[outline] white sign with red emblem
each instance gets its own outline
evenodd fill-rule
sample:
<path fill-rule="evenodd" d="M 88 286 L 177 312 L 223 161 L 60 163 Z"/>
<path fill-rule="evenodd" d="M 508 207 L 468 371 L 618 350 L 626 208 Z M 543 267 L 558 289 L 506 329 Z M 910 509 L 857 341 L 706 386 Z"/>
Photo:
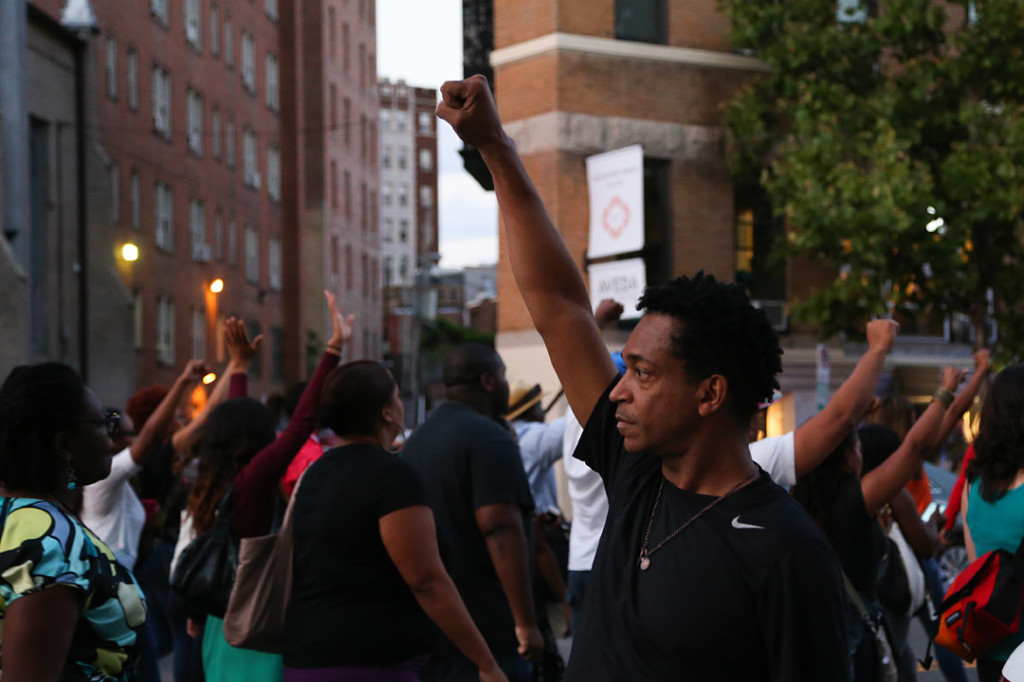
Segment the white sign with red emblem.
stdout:
<path fill-rule="evenodd" d="M 589 265 L 588 270 L 592 308 L 596 311 L 598 304 L 605 299 L 612 299 L 624 306 L 623 319 L 635 319 L 641 317 L 641 312 L 636 309 L 636 305 L 646 286 L 646 268 L 642 258 L 633 258 Z"/>
<path fill-rule="evenodd" d="M 643 150 L 641 144 L 588 157 L 586 161 L 590 210 L 590 231 L 588 255 L 590 259 L 638 251 L 644 247 Z"/>

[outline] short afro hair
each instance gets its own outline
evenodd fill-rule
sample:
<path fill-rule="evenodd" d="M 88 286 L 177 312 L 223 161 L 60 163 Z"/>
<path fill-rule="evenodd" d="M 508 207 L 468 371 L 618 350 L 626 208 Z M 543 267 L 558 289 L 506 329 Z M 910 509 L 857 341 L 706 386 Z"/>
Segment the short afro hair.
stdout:
<path fill-rule="evenodd" d="M 673 354 L 683 361 L 688 379 L 696 382 L 715 374 L 723 376 L 728 384 L 726 407 L 740 423 L 749 423 L 760 403 L 770 398 L 779 385 L 775 375 L 781 372 L 781 350 L 777 336 L 764 312 L 754 307 L 740 286 L 721 282 L 701 271 L 691 278 L 683 276 L 663 284 L 648 286 L 636 307 L 649 313 L 667 315 L 679 321 L 671 340 Z"/>

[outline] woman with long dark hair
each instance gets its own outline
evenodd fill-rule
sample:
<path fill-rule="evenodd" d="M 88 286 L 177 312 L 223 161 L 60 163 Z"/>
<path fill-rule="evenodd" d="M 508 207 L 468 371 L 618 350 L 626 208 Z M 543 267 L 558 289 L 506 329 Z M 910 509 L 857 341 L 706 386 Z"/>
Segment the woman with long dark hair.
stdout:
<path fill-rule="evenodd" d="M 69 491 L 105 478 L 110 472 L 112 440 L 119 416 L 105 411 L 97 397 L 71 368 L 57 362 L 13 368 L 0 389 L 0 574 L 0 640 L 3 654 L 0 664 L 3 680 L 68 681 L 133 680 L 146 608 L 143 596 L 129 570 L 117 563 L 111 550 L 72 513 L 65 502 Z"/>
<path fill-rule="evenodd" d="M 277 437 L 274 418 L 268 409 L 258 401 L 247 397 L 247 376 L 244 371 L 231 374 L 229 399 L 211 412 L 198 437 L 199 472 L 190 495 L 179 546 L 187 543 L 189 538 L 212 529 L 220 502 L 228 495 L 232 537 L 236 539 L 266 535 L 271 531 L 276 502 L 277 486 L 291 461 L 316 426 L 322 386 L 325 378 L 338 363 L 343 346 L 351 336 L 353 316 L 345 320 L 336 308 L 333 294 L 325 292 L 331 315 L 333 330 L 320 363 L 309 382 L 287 428 Z M 231 647 L 224 638 L 222 614 L 207 614 L 203 630 L 202 653 L 204 671 L 208 680 L 249 682 L 281 679 L 281 656 Z M 231 319 L 225 323 L 225 336 L 233 366 L 246 367 L 258 348 L 259 337 L 250 342 L 242 321 Z"/>
<path fill-rule="evenodd" d="M 969 560 L 973 562 L 977 557 L 1000 548 L 1014 553 L 1024 537 L 1024 365 L 1015 365 L 1002 370 L 992 382 L 982 407 L 978 435 L 974 443 L 976 455 L 967 468 L 967 483 L 962 496 L 965 543 Z M 978 674 L 980 682 L 999 681 L 1002 666 L 1015 648 L 1024 641 L 1023 631 L 1001 643 L 978 660 Z"/>
<path fill-rule="evenodd" d="M 479 669 L 479 679 L 488 682 L 502 682 L 506 679 L 470 617 L 440 558 L 433 515 L 422 482 L 414 468 L 389 450 L 397 435 L 403 432 L 404 410 L 396 383 L 386 368 L 374 361 L 357 361 L 340 366 L 325 382 L 321 423 L 335 432 L 341 443 L 309 467 L 297 488 L 293 516 L 294 531 L 293 590 L 285 621 L 285 682 L 416 682 L 416 668 L 425 662 L 435 633 L 431 620 Z"/>
<path fill-rule="evenodd" d="M 877 590 L 878 570 L 889 545 L 877 519 L 879 512 L 906 484 L 919 468 L 946 411 L 961 380 L 961 372 L 948 367 L 943 370 L 942 383 L 933 401 L 909 431 L 897 450 L 877 467 L 862 477 L 862 455 L 858 436 L 851 432 L 820 466 L 799 480 L 793 490 L 793 495 L 807 510 L 828 538 L 850 583 L 873 614 L 880 613 Z M 849 614 L 851 645 L 854 649 L 854 681 L 859 682 L 874 680 L 877 670 L 873 639 L 865 634 L 865 624 L 857 611 Z"/>

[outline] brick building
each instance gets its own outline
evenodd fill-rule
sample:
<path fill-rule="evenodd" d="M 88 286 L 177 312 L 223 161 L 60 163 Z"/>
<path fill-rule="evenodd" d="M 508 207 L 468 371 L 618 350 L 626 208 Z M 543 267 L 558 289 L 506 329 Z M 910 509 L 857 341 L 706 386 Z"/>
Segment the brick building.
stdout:
<path fill-rule="evenodd" d="M 464 58 L 466 75 L 493 72 L 492 82 L 499 111 L 528 171 L 581 270 L 586 271 L 589 213 L 585 160 L 589 155 L 641 143 L 644 151 L 645 259 L 649 283 L 702 269 L 725 281 L 743 281 L 780 330 L 785 348 L 784 401 L 774 412 L 776 429 L 790 428 L 813 412 L 815 403 L 815 347 L 810 335 L 787 324 L 784 304 L 829 274 L 806 263 L 790 262 L 781 273 L 767 267 L 767 252 L 773 238 L 783 231 L 756 184 L 733 179 L 726 165 L 721 107 L 744 81 L 766 70 L 760 61 L 734 52 L 726 36 L 728 24 L 713 0 L 556 0 L 550 4 L 526 0 L 464 0 Z M 498 270 L 498 347 L 506 361 L 510 378 L 558 384 L 516 287 L 502 237 Z M 968 349 L 941 339 L 902 339 L 892 362 L 898 371 L 886 378 L 907 393 L 933 388 L 932 368 L 948 362 L 969 363 Z M 838 341 L 833 344 L 831 382 L 833 389 L 843 380 L 863 349 Z M 467 170 L 487 189 L 491 181 L 473 149 L 463 150 Z M 629 330 L 622 328 L 606 333 L 609 346 L 622 345 Z"/>
<path fill-rule="evenodd" d="M 265 342 L 251 370 L 252 395 L 263 395 L 303 376 L 331 330 L 321 290 L 332 287 L 346 312 L 356 312 L 359 323 L 351 354 L 373 356 L 379 352 L 380 306 L 375 270 L 377 254 L 375 141 L 375 8 L 372 0 L 320 0 L 298 3 L 269 0 L 154 0 L 126 4 L 93 0 L 98 31 L 90 37 L 94 87 L 86 94 L 97 114 L 88 136 L 106 159 L 101 181 L 92 183 L 110 196 L 113 207 L 91 232 L 96 248 L 109 254 L 128 242 L 138 247 L 138 261 L 115 260 L 130 298 L 134 386 L 170 382 L 188 357 L 202 357 L 217 365 L 226 358 L 218 329 L 227 315 L 245 318 L 252 334 L 263 333 Z M 59 19 L 64 0 L 33 0 L 36 6 Z M 208 285 L 218 278 L 225 282 L 222 293 L 212 293 Z"/>

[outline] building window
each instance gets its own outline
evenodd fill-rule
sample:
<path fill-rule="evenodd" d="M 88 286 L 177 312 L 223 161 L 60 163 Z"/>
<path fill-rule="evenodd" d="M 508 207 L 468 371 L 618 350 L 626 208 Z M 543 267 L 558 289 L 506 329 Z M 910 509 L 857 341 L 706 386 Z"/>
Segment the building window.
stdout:
<path fill-rule="evenodd" d="M 278 237 L 270 237 L 269 242 L 268 256 L 269 262 L 269 287 L 276 292 L 282 290 L 282 263 L 281 242 Z"/>
<path fill-rule="evenodd" d="M 365 44 L 361 43 L 360 42 L 358 50 L 358 64 L 359 72 L 360 90 L 365 91 L 367 84 L 367 71 L 365 61 L 366 63 L 366 51 Z"/>
<path fill-rule="evenodd" d="M 403 255 L 401 259 L 400 270 L 400 283 L 405 283 L 408 278 L 409 270 L 409 256 Z"/>
<path fill-rule="evenodd" d="M 203 98 L 196 90 L 189 89 L 187 93 L 187 105 L 188 127 L 187 145 L 189 150 L 197 156 L 202 156 L 203 152 Z"/>
<path fill-rule="evenodd" d="M 251 377 L 258 378 L 262 375 L 262 344 L 251 358 L 248 372 Z M 245 325 L 250 339 L 254 339 L 261 334 L 261 326 L 259 322 L 254 320 L 249 320 Z"/>
<path fill-rule="evenodd" d="M 785 272 L 772 265 L 769 255 L 775 245 L 785 238 L 784 222 L 775 215 L 768 196 L 758 181 L 737 181 L 734 186 L 734 196 L 735 274 L 736 282 L 744 287 L 751 298 L 763 302 L 771 301 L 781 304 L 786 295 Z"/>
<path fill-rule="evenodd" d="M 392 152 L 390 147 L 384 147 L 383 152 L 381 158 L 381 167 L 387 169 L 391 167 L 391 156 Z"/>
<path fill-rule="evenodd" d="M 198 200 L 190 200 L 189 204 L 190 218 L 190 231 L 192 259 L 198 262 L 209 262 L 211 258 L 211 250 L 206 238 L 205 221 L 205 207 L 203 202 Z"/>
<path fill-rule="evenodd" d="M 258 145 L 256 133 L 250 128 L 246 127 L 243 132 L 243 156 L 244 182 L 245 186 L 255 189 L 259 189 L 260 185 L 260 179 L 258 169 Z"/>
<path fill-rule="evenodd" d="M 224 21 L 223 39 L 225 64 L 228 68 L 232 68 L 234 64 L 233 42 L 234 38 L 233 27 L 233 21 L 230 14 L 226 14 Z"/>
<path fill-rule="evenodd" d="M 185 10 L 185 31 L 186 41 L 195 48 L 201 49 L 201 13 L 200 0 L 185 0 L 184 6 Z"/>
<path fill-rule="evenodd" d="M 220 159 L 222 154 L 222 144 L 221 135 L 222 135 L 220 110 L 214 106 L 212 111 L 211 122 L 211 130 L 212 154 L 215 159 Z"/>
<path fill-rule="evenodd" d="M 267 166 L 268 194 L 271 199 L 275 201 L 280 201 L 281 197 L 280 155 L 277 148 L 269 145 L 267 155 Z"/>
<path fill-rule="evenodd" d="M 351 141 L 351 102 L 350 98 L 346 97 L 343 100 L 344 137 L 344 144 L 349 148 Z"/>
<path fill-rule="evenodd" d="M 270 20 L 275 21 L 278 19 L 278 0 L 265 0 L 265 4 L 264 6 L 266 15 Z"/>
<path fill-rule="evenodd" d="M 388 207 L 392 205 L 393 195 L 393 188 L 391 183 L 383 183 L 381 190 L 382 202 L 383 206 Z"/>
<path fill-rule="evenodd" d="M 350 291 L 353 287 L 352 266 L 352 249 L 351 245 L 345 245 L 345 268 L 346 290 Z"/>
<path fill-rule="evenodd" d="M 218 261 L 222 261 L 224 257 L 224 232 L 223 215 L 221 210 L 217 209 L 215 212 L 214 256 Z"/>
<path fill-rule="evenodd" d="M 235 168 L 236 164 L 235 129 L 234 118 L 230 114 L 227 118 L 225 128 L 225 153 L 227 164 L 229 168 Z"/>
<path fill-rule="evenodd" d="M 368 189 L 367 184 L 363 181 L 360 188 L 360 209 L 361 227 L 364 232 L 368 229 Z"/>
<path fill-rule="evenodd" d="M 389 256 L 384 257 L 383 278 L 383 284 L 386 288 L 391 285 L 393 278 L 393 258 Z"/>
<path fill-rule="evenodd" d="M 218 56 L 220 52 L 220 16 L 218 4 L 212 4 L 210 10 L 210 21 L 209 25 L 210 43 L 210 51 L 213 56 Z"/>
<path fill-rule="evenodd" d="M 251 93 L 256 93 L 255 43 L 254 37 L 247 32 L 243 32 L 241 40 L 241 76 L 244 87 Z"/>
<path fill-rule="evenodd" d="M 343 71 L 349 74 L 350 68 L 349 24 L 347 22 L 343 22 L 342 27 L 342 51 Z"/>
<path fill-rule="evenodd" d="M 408 220 L 402 219 L 399 224 L 399 239 L 402 244 L 408 243 L 409 231 L 409 224 Z"/>
<path fill-rule="evenodd" d="M 366 160 L 368 148 L 368 137 L 367 118 L 364 114 L 360 116 L 360 159 L 365 162 Z"/>
<path fill-rule="evenodd" d="M 351 187 L 351 177 L 350 173 L 347 169 L 344 173 L 344 193 L 345 217 L 351 219 L 352 213 L 351 208 L 352 204 Z"/>
<path fill-rule="evenodd" d="M 106 55 L 105 64 L 106 86 L 106 93 L 109 98 L 116 100 L 118 96 L 117 50 L 117 38 L 113 35 L 108 35 L 106 39 Z"/>
<path fill-rule="evenodd" d="M 407 160 L 407 156 L 408 150 L 404 149 L 400 149 L 397 157 L 398 165 L 398 169 L 406 169 L 408 164 Z"/>
<path fill-rule="evenodd" d="M 203 307 L 191 307 L 191 358 L 196 359 L 205 359 L 206 355 L 206 316 Z"/>
<path fill-rule="evenodd" d="M 395 127 L 397 131 L 402 132 L 406 131 L 407 123 L 406 116 L 405 112 L 400 111 L 396 111 L 394 114 Z"/>
<path fill-rule="evenodd" d="M 171 132 L 171 80 L 170 73 L 161 67 L 153 67 L 152 95 L 154 130 L 165 138 L 170 140 Z"/>
<path fill-rule="evenodd" d="M 330 264 L 332 274 L 337 275 L 339 268 L 339 252 L 338 237 L 332 235 L 331 239 Z"/>
<path fill-rule="evenodd" d="M 409 184 L 401 184 L 399 190 L 398 194 L 398 198 L 399 206 L 403 207 L 407 206 L 409 201 Z"/>
<path fill-rule="evenodd" d="M 135 350 L 142 350 L 144 343 L 143 297 L 138 289 L 133 292 L 133 346 Z"/>
<path fill-rule="evenodd" d="M 133 169 L 130 176 L 130 198 L 131 226 L 135 229 L 141 229 L 141 180 L 138 171 Z"/>
<path fill-rule="evenodd" d="M 336 31 L 336 14 L 334 6 L 328 6 L 327 11 L 327 19 L 328 41 L 329 56 L 333 61 L 336 57 L 336 42 L 337 38 Z"/>
<path fill-rule="evenodd" d="M 175 304 L 169 297 L 157 297 L 157 345 L 156 349 L 157 361 L 162 364 L 173 365 L 175 354 Z"/>
<path fill-rule="evenodd" d="M 385 242 L 392 242 L 394 237 L 393 233 L 394 229 L 394 221 L 390 218 L 383 219 L 382 240 Z"/>
<path fill-rule="evenodd" d="M 135 49 L 130 48 L 127 53 L 127 85 L 128 105 L 131 110 L 137 111 L 139 107 L 138 72 L 138 54 Z"/>
<path fill-rule="evenodd" d="M 170 185 L 158 181 L 155 186 L 155 243 L 158 248 L 167 251 L 173 251 L 173 191 Z"/>
<path fill-rule="evenodd" d="M 667 42 L 667 9 L 665 0 L 615 0 L 615 39 L 623 40 L 663 44 Z"/>
<path fill-rule="evenodd" d="M 426 185 L 420 187 L 420 205 L 423 207 L 433 207 L 433 187 Z"/>
<path fill-rule="evenodd" d="M 284 332 L 282 328 L 278 327 L 271 327 L 271 348 L 272 378 L 276 381 L 283 381 L 285 377 L 284 346 Z"/>
<path fill-rule="evenodd" d="M 419 167 L 421 171 L 431 171 L 433 167 L 433 157 L 431 151 L 428 149 L 421 149 L 419 155 Z"/>
<path fill-rule="evenodd" d="M 330 197 L 332 208 L 337 209 L 339 206 L 340 197 L 339 196 L 338 171 L 337 162 L 333 158 L 330 162 Z"/>
<path fill-rule="evenodd" d="M 277 58 L 269 52 L 266 56 L 266 104 L 269 109 L 275 112 L 279 110 L 279 63 Z"/>
<path fill-rule="evenodd" d="M 333 82 L 329 86 L 329 114 L 330 128 L 332 132 L 337 130 L 338 124 L 337 87 Z"/>
<path fill-rule="evenodd" d="M 259 283 L 259 244 L 257 231 L 254 226 L 248 224 L 245 231 L 245 272 L 246 280 L 251 283 Z"/>
<path fill-rule="evenodd" d="M 418 118 L 419 134 L 431 134 L 433 131 L 433 124 L 434 116 L 429 112 L 424 111 L 418 114 Z"/>
<path fill-rule="evenodd" d="M 167 0 L 150 0 L 151 15 L 161 23 L 167 25 L 168 17 Z"/>
<path fill-rule="evenodd" d="M 380 111 L 380 122 L 381 130 L 385 131 L 390 129 L 391 116 L 391 112 L 385 108 Z M 383 94 L 384 85 L 381 89 Z"/>
<path fill-rule="evenodd" d="M 227 256 L 229 264 L 233 266 L 237 264 L 238 256 L 238 238 L 237 222 L 233 219 L 228 223 L 227 240 Z"/>
<path fill-rule="evenodd" d="M 115 161 L 111 161 L 109 165 L 109 172 L 111 187 L 111 200 L 110 215 L 112 223 L 119 223 L 121 218 L 120 213 L 120 202 L 121 194 L 120 189 L 119 164 Z"/>

